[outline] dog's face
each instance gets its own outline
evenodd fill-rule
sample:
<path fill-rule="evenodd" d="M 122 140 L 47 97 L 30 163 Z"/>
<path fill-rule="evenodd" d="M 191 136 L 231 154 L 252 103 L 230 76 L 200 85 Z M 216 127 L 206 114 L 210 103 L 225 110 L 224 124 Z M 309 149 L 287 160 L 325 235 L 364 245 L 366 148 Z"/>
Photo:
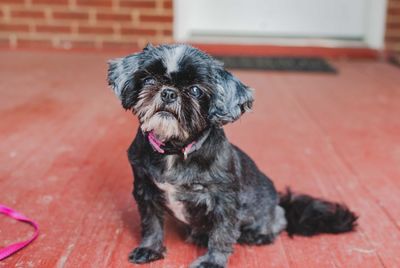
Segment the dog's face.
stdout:
<path fill-rule="evenodd" d="M 138 115 L 142 131 L 147 132 L 151 131 L 162 141 L 178 140 L 182 142 L 195 138 L 205 129 L 213 125 L 222 125 L 234 121 L 251 108 L 253 100 L 252 91 L 222 67 L 220 63 L 216 61 L 206 54 L 192 47 L 185 45 L 163 45 L 155 47 L 148 45 L 143 51 L 123 58 L 109 61 L 108 80 L 117 96 L 121 99 L 123 107 L 131 110 Z"/>

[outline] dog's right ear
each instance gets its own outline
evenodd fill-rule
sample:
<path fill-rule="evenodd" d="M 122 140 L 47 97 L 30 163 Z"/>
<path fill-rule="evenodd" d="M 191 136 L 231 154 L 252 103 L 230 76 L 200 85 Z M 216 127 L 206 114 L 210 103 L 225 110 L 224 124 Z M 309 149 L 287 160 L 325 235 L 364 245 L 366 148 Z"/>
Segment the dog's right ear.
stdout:
<path fill-rule="evenodd" d="M 213 123 L 220 126 L 236 121 L 242 114 L 251 110 L 254 101 L 252 89 L 245 85 L 225 69 L 218 67 L 215 73 L 215 78 L 216 82 L 214 95 L 212 99 L 209 111 L 209 120 Z"/>
<path fill-rule="evenodd" d="M 138 93 L 134 86 L 134 74 L 138 69 L 140 64 L 140 60 L 142 53 L 143 52 L 136 53 L 123 58 L 112 59 L 108 63 L 108 83 L 112 88 L 114 92 L 121 101 L 122 105 L 125 109 L 131 109 L 137 101 Z"/>

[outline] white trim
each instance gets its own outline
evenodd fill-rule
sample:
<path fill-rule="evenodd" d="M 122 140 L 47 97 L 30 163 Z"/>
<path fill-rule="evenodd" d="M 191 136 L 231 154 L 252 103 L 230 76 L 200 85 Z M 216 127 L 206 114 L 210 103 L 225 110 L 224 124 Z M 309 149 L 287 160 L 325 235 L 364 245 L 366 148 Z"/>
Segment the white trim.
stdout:
<path fill-rule="evenodd" d="M 193 4 L 194 3 L 189 0 L 174 0 L 173 3 L 174 21 L 173 25 L 174 29 L 173 34 L 174 32 L 174 37 L 175 41 L 180 42 L 185 42 L 189 41 L 190 37 L 190 22 L 189 15 L 190 17 L 191 4 Z"/>
<path fill-rule="evenodd" d="M 384 49 L 384 40 L 386 20 L 387 6 L 387 0 L 368 0 L 368 4 L 367 17 L 366 15 L 367 20 L 365 23 L 366 30 L 365 31 L 365 41 L 368 47 L 376 49 Z"/>
<path fill-rule="evenodd" d="M 362 47 L 366 47 L 365 41 L 361 40 L 346 40 L 327 38 L 296 38 L 274 37 L 250 36 L 242 35 L 244 36 L 236 36 L 214 35 L 213 36 L 204 34 L 195 34 L 190 37 L 190 42 L 201 44 L 230 44 L 253 45 L 292 46 L 297 47 L 325 47 L 329 48 L 346 47 L 357 48 Z"/>

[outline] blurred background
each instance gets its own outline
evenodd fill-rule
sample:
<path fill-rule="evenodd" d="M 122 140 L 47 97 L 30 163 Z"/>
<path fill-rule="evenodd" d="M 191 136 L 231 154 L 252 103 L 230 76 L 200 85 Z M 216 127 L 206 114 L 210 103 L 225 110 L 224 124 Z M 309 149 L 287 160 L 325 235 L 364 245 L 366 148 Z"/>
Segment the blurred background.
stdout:
<path fill-rule="evenodd" d="M 230 268 L 303 267 L 311 268 L 366 267 L 400 267 L 400 92 L 400 0 L 0 0 L 0 203 L 13 208 L 39 223 L 40 235 L 31 245 L 0 262 L 0 267 L 137 267 L 127 261 L 128 253 L 140 243 L 140 222 L 137 208 L 132 197 L 132 172 L 126 156 L 126 151 L 140 124 L 130 111 L 124 111 L 107 84 L 107 60 L 138 51 L 149 42 L 154 44 L 178 42 L 190 43 L 223 60 L 227 68 L 244 83 L 255 89 L 254 111 L 224 128 L 230 140 L 249 154 L 261 169 L 272 178 L 279 191 L 289 186 L 295 191 L 345 203 L 360 216 L 357 231 L 339 236 L 323 235 L 311 238 L 297 237 L 291 239 L 284 233 L 271 245 L 263 247 L 236 246 L 229 263 Z M 185 268 L 205 251 L 186 242 L 178 223 L 168 219 L 166 223 L 165 242 L 167 253 L 166 259 L 141 267 Z M 0 215 L 0 247 L 30 238 L 31 227 Z"/>
<path fill-rule="evenodd" d="M 227 49 L 234 54 L 252 54 L 256 50 L 263 54 L 294 54 L 298 53 L 314 54 L 319 52 L 304 47 L 341 48 L 349 49 L 325 52 L 337 55 L 377 56 L 376 52 L 384 52 L 391 55 L 400 53 L 400 4 L 398 0 L 303 0 L 299 1 L 287 0 L 157 0 L 0 0 L 0 43 L 2 47 L 17 48 L 30 47 L 64 49 L 97 49 L 95 50 L 141 48 L 147 43 L 185 42 L 213 45 L 206 47 L 211 51 L 219 53 L 228 52 L 221 45 L 232 45 Z M 266 49 L 265 46 L 280 47 L 291 47 L 286 50 Z"/>

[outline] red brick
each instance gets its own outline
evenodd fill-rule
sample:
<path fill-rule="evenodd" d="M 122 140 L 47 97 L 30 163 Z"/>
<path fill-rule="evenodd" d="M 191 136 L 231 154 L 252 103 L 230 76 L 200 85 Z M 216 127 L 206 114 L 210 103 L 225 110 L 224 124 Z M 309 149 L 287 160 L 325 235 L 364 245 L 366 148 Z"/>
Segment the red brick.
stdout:
<path fill-rule="evenodd" d="M 126 14 L 108 13 L 98 13 L 96 17 L 98 21 L 131 21 L 132 19 L 132 18 L 130 14 Z"/>
<path fill-rule="evenodd" d="M 55 11 L 54 13 L 53 11 L 53 18 L 56 19 L 76 20 L 88 20 L 89 16 L 88 13 L 82 12 L 71 12 L 73 11 L 59 12 Z"/>
<path fill-rule="evenodd" d="M 389 36 L 400 36 L 400 29 L 387 29 L 386 31 L 386 35 Z"/>
<path fill-rule="evenodd" d="M 125 0 L 121 0 L 120 2 L 120 6 L 122 7 L 139 8 L 155 8 L 156 6 L 156 4 L 154 0 L 153 1 L 149 1 Z"/>
<path fill-rule="evenodd" d="M 17 47 L 20 48 L 52 48 L 53 46 L 51 40 L 40 40 L 22 39 L 17 39 Z"/>
<path fill-rule="evenodd" d="M 170 15 L 145 15 L 141 14 L 140 17 L 140 21 L 145 22 L 171 22 L 173 21 L 173 17 Z"/>
<path fill-rule="evenodd" d="M 57 46 L 58 48 L 71 49 L 77 49 L 75 48 L 81 49 L 81 48 L 85 49 L 89 48 L 92 49 L 96 47 L 96 45 L 95 41 L 82 41 L 65 39 L 63 40 L 61 40 Z"/>
<path fill-rule="evenodd" d="M 9 38 L 5 37 L 0 37 L 0 48 L 2 48 L 6 47 L 6 48 L 10 47 L 10 42 Z"/>
<path fill-rule="evenodd" d="M 388 3 L 388 7 L 389 9 L 393 8 L 398 7 L 400 6 L 400 1 L 389 0 Z"/>
<path fill-rule="evenodd" d="M 5 32 L 28 32 L 29 30 L 29 26 L 25 24 L 4 24 L 0 23 L 0 31 Z"/>
<path fill-rule="evenodd" d="M 43 11 L 39 11 L 23 10 L 15 10 L 11 12 L 11 16 L 17 18 L 44 18 L 45 16 L 44 12 Z"/>
<path fill-rule="evenodd" d="M 133 41 L 130 43 L 124 43 L 113 41 L 104 41 L 102 44 L 102 48 L 105 49 L 126 50 L 131 52 L 132 51 L 138 51 L 139 49 L 138 43 Z"/>
<path fill-rule="evenodd" d="M 133 35 L 137 36 L 148 35 L 156 35 L 156 30 L 152 29 L 134 28 L 123 27 L 122 29 L 121 27 L 121 34 L 124 35 Z"/>
<path fill-rule="evenodd" d="M 400 42 L 400 36 L 386 36 L 385 39 L 386 42 L 389 43 L 396 43 Z"/>
<path fill-rule="evenodd" d="M 167 36 L 172 36 L 173 35 L 173 31 L 170 29 L 166 29 L 162 30 L 162 35 Z"/>
<path fill-rule="evenodd" d="M 0 4 L 23 4 L 24 2 L 24 0 L 0 0 Z"/>
<path fill-rule="evenodd" d="M 400 29 L 400 21 L 398 22 L 391 22 L 387 23 L 386 27 L 388 28 L 386 29 Z"/>
<path fill-rule="evenodd" d="M 392 8 L 388 10 L 388 15 L 399 15 L 400 13 L 400 8 Z"/>
<path fill-rule="evenodd" d="M 71 28 L 69 26 L 59 25 L 37 25 L 36 27 L 36 31 L 39 32 L 56 33 L 67 33 L 71 32 Z"/>
<path fill-rule="evenodd" d="M 49 5 L 66 5 L 68 4 L 68 0 L 31 0 L 32 2 L 32 4 L 36 4 Z"/>
<path fill-rule="evenodd" d="M 170 1 L 167 0 L 163 2 L 163 7 L 164 9 L 168 9 L 168 10 L 172 9 L 173 5 L 173 3 L 174 2 Z"/>
<path fill-rule="evenodd" d="M 84 26 L 79 26 L 78 31 L 79 33 L 86 34 L 113 34 L 113 32 L 114 32 L 112 27 L 94 26 L 96 27 Z"/>
<path fill-rule="evenodd" d="M 96 47 L 96 43 L 93 41 L 72 41 L 71 43 L 73 48 L 94 48 Z"/>
<path fill-rule="evenodd" d="M 76 0 L 77 7 L 78 6 L 82 6 L 99 7 L 112 7 L 112 1 L 110 0 Z"/>

